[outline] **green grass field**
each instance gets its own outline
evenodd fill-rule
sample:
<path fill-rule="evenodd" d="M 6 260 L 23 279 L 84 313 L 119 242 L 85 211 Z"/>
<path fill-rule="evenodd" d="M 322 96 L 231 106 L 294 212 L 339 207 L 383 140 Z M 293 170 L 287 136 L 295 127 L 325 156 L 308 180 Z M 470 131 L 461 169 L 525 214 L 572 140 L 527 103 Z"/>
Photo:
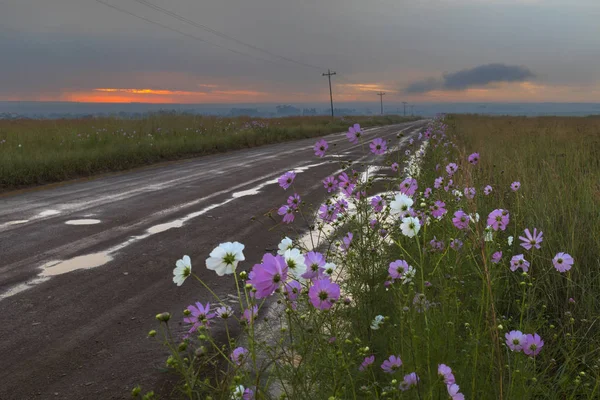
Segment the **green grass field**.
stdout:
<path fill-rule="evenodd" d="M 112 118 L 57 120 L 0 120 L 0 191 L 60 181 L 112 171 L 118 171 L 163 161 L 208 154 L 284 141 L 318 136 L 346 130 L 350 124 L 356 121 L 365 127 L 398 123 L 409 119 L 396 116 L 337 118 L 333 120 L 328 117 L 293 117 L 277 119 L 227 118 L 201 116 L 165 115 L 155 115 L 143 119 L 127 120 Z"/>

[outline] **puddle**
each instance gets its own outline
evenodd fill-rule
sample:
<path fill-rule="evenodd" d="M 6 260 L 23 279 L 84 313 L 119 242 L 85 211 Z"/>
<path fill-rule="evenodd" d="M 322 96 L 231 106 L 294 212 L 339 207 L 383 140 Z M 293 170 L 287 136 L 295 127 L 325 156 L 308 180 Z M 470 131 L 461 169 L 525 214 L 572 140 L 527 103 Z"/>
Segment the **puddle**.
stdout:
<path fill-rule="evenodd" d="M 8 226 L 22 224 L 29 222 L 29 220 L 16 220 L 14 221 L 10 221 L 5 223 L 1 225 L 0 226 Z"/>
<path fill-rule="evenodd" d="M 34 286 L 44 282 L 50 279 L 49 277 L 37 277 L 37 278 L 15 286 L 0 294 L 0 300 L 7 298 L 27 290 Z"/>
<path fill-rule="evenodd" d="M 97 267 L 105 264 L 112 260 L 112 257 L 106 252 L 101 252 L 82 256 L 75 257 L 66 261 L 52 261 L 47 263 L 42 266 L 43 270 L 40 275 L 44 277 L 54 276 L 81 269 L 88 269 Z"/>
<path fill-rule="evenodd" d="M 60 211 L 56 210 L 47 210 L 42 212 L 37 215 L 39 217 L 44 217 L 51 216 L 55 215 L 60 214 Z"/>
<path fill-rule="evenodd" d="M 98 224 L 102 221 L 95 219 L 79 219 L 77 220 L 70 220 L 65 222 L 65 224 L 70 225 L 91 225 Z"/>

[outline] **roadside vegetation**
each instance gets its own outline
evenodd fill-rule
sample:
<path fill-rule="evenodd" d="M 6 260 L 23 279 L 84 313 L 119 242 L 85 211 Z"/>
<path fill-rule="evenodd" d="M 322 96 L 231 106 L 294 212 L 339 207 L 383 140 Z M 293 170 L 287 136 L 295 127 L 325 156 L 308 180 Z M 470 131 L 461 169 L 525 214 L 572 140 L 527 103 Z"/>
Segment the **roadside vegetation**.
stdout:
<path fill-rule="evenodd" d="M 598 399 L 600 393 L 600 120 L 593 118 L 492 118 L 472 116 L 450 116 L 434 120 L 415 140 L 399 137 L 408 150 L 391 152 L 395 144 L 376 139 L 365 142 L 357 125 L 347 132 L 348 141 L 363 142 L 364 152 L 377 160 L 369 169 L 360 162 L 340 165 L 341 171 L 321 182 L 328 199 L 316 208 L 303 203 L 293 184 L 304 176 L 286 172 L 278 181 L 282 191 L 276 226 L 285 236 L 276 251 L 254 260 L 245 260 L 243 243 L 219 243 L 202 261 L 174 254 L 173 285 L 199 284 L 210 291 L 197 275 L 204 268 L 238 284 L 238 304 L 216 297 L 192 303 L 186 310 L 157 314 L 158 326 L 148 335 L 162 341 L 171 351 L 165 365 L 182 379 L 180 384 L 168 398 L 215 399 Z M 302 237 L 291 234 L 299 219 L 314 225 L 313 235 Z M 334 151 L 325 140 L 315 143 L 315 158 Z M 134 388 L 134 397 L 157 398 L 148 388 Z M 187 330 L 173 330 L 182 318 Z M 241 337 L 229 335 L 241 328 Z"/>
<path fill-rule="evenodd" d="M 124 170 L 154 163 L 297 139 L 313 137 L 342 131 L 348 126 L 348 120 L 344 118 L 314 117 L 294 117 L 273 119 L 229 118 L 202 116 L 170 115 L 157 114 L 141 119 L 94 118 L 86 119 L 43 120 L 0 120 L 0 191 L 94 175 L 99 173 Z M 366 126 L 373 126 L 397 123 L 413 119 L 390 115 L 384 116 L 351 118 Z"/>

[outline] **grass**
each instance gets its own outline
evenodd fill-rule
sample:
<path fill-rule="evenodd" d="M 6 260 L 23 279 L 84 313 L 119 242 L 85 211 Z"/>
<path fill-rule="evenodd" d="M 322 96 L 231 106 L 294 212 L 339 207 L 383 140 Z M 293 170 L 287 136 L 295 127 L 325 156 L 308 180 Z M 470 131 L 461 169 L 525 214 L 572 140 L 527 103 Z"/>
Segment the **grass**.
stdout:
<path fill-rule="evenodd" d="M 127 120 L 112 118 L 58 120 L 0 120 L 0 191 L 94 175 L 99 173 L 123 170 L 168 160 L 172 160 L 297 139 L 313 137 L 346 130 L 352 121 L 359 123 L 365 127 L 403 122 L 411 119 L 394 116 L 339 118 L 333 120 L 328 117 L 295 117 L 276 119 L 224 118 L 216 117 L 175 115 L 154 115 L 141 119 Z"/>

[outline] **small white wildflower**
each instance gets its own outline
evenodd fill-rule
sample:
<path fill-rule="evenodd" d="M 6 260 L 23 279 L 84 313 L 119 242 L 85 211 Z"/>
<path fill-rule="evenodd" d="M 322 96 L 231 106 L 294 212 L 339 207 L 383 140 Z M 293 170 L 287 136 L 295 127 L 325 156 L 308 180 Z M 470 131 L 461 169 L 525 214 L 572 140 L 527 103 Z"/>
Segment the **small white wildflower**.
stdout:
<path fill-rule="evenodd" d="M 469 217 L 471 221 L 471 222 L 475 223 L 479 222 L 480 218 L 479 214 L 477 213 L 473 213 L 475 214 L 470 214 Z"/>
<path fill-rule="evenodd" d="M 173 271 L 173 282 L 177 284 L 177 286 L 181 286 L 187 277 L 191 275 L 191 260 L 189 256 L 185 255 L 181 259 L 176 262 L 176 267 Z"/>
<path fill-rule="evenodd" d="M 409 266 L 407 270 L 402 274 L 401 278 L 402 284 L 406 284 L 410 283 L 415 276 L 416 272 L 416 271 L 413 266 Z"/>
<path fill-rule="evenodd" d="M 233 390 L 230 398 L 233 400 L 242 400 L 244 395 L 245 387 L 242 385 L 238 385 Z"/>
<path fill-rule="evenodd" d="M 381 315 L 377 315 L 372 322 L 370 326 L 372 330 L 378 330 L 383 323 L 384 319 L 385 318 Z"/>
<path fill-rule="evenodd" d="M 492 227 L 488 225 L 485 229 L 484 241 L 489 242 L 493 241 L 493 232 Z"/>
<path fill-rule="evenodd" d="M 460 191 L 456 189 L 455 188 L 452 192 L 452 193 L 455 197 L 460 198 L 463 196 L 463 193 Z"/>
<path fill-rule="evenodd" d="M 293 244 L 291 239 L 288 237 L 286 237 L 279 243 L 278 248 L 278 254 L 283 256 L 284 255 L 286 250 L 293 248 Z"/>
<path fill-rule="evenodd" d="M 507 241 L 509 246 L 513 245 L 512 244 L 514 239 L 513 236 L 509 236 Z"/>

